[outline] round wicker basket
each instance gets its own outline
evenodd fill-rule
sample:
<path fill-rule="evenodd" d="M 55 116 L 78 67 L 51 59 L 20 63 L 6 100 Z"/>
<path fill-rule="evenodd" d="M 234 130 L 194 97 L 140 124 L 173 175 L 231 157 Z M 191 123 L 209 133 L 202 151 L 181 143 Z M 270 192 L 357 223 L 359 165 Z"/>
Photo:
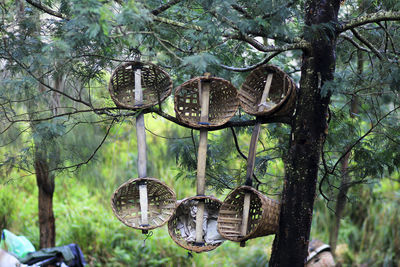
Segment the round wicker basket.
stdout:
<path fill-rule="evenodd" d="M 180 226 L 184 223 L 188 221 L 188 218 L 193 217 L 195 218 L 195 216 L 191 210 L 192 207 L 196 207 L 198 201 L 204 201 L 205 205 L 205 213 L 209 214 L 212 213 L 218 215 L 218 211 L 221 205 L 221 201 L 216 198 L 212 196 L 195 196 L 187 198 L 177 202 L 179 202 L 172 217 L 168 223 L 168 232 L 171 237 L 179 246 L 188 250 L 193 251 L 198 253 L 203 252 L 210 251 L 218 247 L 223 241 L 223 240 L 211 242 L 207 242 L 205 237 L 205 244 L 196 244 L 195 240 L 194 235 L 190 238 Z M 215 224 L 208 223 L 203 225 L 203 230 L 205 226 L 206 227 L 215 227 L 214 232 L 218 233 L 217 232 L 217 224 L 215 220 Z M 192 225 L 192 229 L 194 232 L 195 225 Z M 194 219 L 193 223 L 195 224 L 195 219 Z"/>
<path fill-rule="evenodd" d="M 141 109 L 150 107 L 162 102 L 164 100 L 169 96 L 172 90 L 172 82 L 169 75 L 159 67 L 151 63 L 145 63 L 135 61 L 131 62 L 128 62 L 121 65 L 115 69 L 111 76 L 108 88 L 112 99 L 117 106 L 130 109 Z M 137 69 L 141 69 L 141 82 L 143 95 L 143 99 L 141 103 L 136 103 L 135 98 L 135 72 Z"/>
<path fill-rule="evenodd" d="M 222 125 L 229 121 L 235 114 L 239 105 L 239 101 L 237 95 L 237 89 L 228 81 L 221 78 L 213 77 L 207 77 L 203 76 L 201 77 L 197 77 L 185 82 L 176 89 L 174 98 L 175 106 L 175 111 L 179 120 L 185 124 L 192 128 L 210 128 Z M 208 124 L 200 124 L 200 116 L 201 112 L 200 105 L 200 97 L 199 93 L 200 83 L 210 81 L 209 113 Z"/>
<path fill-rule="evenodd" d="M 294 110 L 296 98 L 296 86 L 293 80 L 284 72 L 276 66 L 268 65 L 262 65 L 254 70 L 248 75 L 239 92 L 239 96 L 240 104 L 244 111 L 249 114 L 259 116 L 269 116 L 280 117 L 292 115 Z M 273 74 L 273 76 L 269 94 L 269 98 L 265 104 L 265 108 L 262 110 L 259 109 L 262 96 L 267 80 L 268 74 Z"/>
<path fill-rule="evenodd" d="M 143 230 L 150 230 L 162 226 L 171 218 L 176 206 L 176 195 L 166 184 L 157 179 L 148 177 L 144 178 L 130 179 L 115 190 L 111 200 L 112 209 L 117 218 L 126 225 L 133 228 Z M 147 185 L 148 203 L 148 225 L 142 226 L 141 221 L 139 185 L 144 183 Z"/>
<path fill-rule="evenodd" d="M 279 224 L 278 221 L 279 219 L 280 205 L 278 201 L 269 198 L 250 186 L 240 186 L 232 191 L 223 202 L 219 212 L 218 223 L 218 230 L 222 237 L 232 241 L 239 242 L 258 237 L 274 234 L 278 231 Z M 244 197 L 246 193 L 250 193 L 250 210 L 247 233 L 244 237 L 241 233 Z"/>

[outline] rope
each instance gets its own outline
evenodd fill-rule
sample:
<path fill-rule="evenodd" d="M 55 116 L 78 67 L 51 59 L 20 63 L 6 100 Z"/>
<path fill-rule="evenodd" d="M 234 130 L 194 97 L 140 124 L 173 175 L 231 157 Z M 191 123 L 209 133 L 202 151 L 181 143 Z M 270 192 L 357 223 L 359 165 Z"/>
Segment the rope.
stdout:
<path fill-rule="evenodd" d="M 152 236 L 153 234 L 153 232 L 151 231 L 149 231 L 148 234 L 145 235 L 145 239 L 143 241 L 142 247 L 145 247 L 146 243 L 146 240 Z"/>

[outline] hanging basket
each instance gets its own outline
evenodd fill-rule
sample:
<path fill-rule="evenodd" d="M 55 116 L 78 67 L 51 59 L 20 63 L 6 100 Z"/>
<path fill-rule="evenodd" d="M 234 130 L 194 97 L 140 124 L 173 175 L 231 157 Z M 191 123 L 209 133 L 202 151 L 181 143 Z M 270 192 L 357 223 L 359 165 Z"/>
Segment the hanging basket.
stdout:
<path fill-rule="evenodd" d="M 135 61 L 133 62 L 124 63 L 114 70 L 110 79 L 109 86 L 109 91 L 112 99 L 117 106 L 130 109 L 141 109 L 150 107 L 162 102 L 164 100 L 170 95 L 172 88 L 172 82 L 169 75 L 163 70 L 157 66 L 151 63 L 144 63 Z M 135 71 L 139 69 L 141 70 L 141 82 L 143 93 L 143 101 L 136 103 L 135 96 Z"/>
<path fill-rule="evenodd" d="M 269 198 L 250 186 L 240 186 L 230 193 L 223 202 L 219 212 L 218 223 L 218 231 L 224 238 L 232 241 L 239 242 L 276 233 L 279 227 L 278 222 L 279 219 L 280 205 L 278 201 Z M 243 236 L 241 233 L 242 219 L 243 215 L 244 197 L 246 193 L 250 193 L 250 207 L 248 223 L 247 234 Z"/>
<path fill-rule="evenodd" d="M 175 106 L 175 110 L 178 120 L 192 128 L 198 129 L 199 128 L 210 128 L 222 125 L 229 121 L 235 114 L 239 105 L 239 101 L 237 95 L 237 89 L 228 81 L 221 78 L 213 77 L 207 77 L 203 76 L 201 77 L 197 77 L 185 82 L 176 89 L 174 98 Z M 200 124 L 200 116 L 201 112 L 200 105 L 200 97 L 199 93 L 200 83 L 206 82 L 210 82 L 209 111 L 209 118 L 207 124 Z"/>
<path fill-rule="evenodd" d="M 111 200 L 112 209 L 117 218 L 126 225 L 135 229 L 146 230 L 154 229 L 163 225 L 170 219 L 175 209 L 176 203 L 176 195 L 166 184 L 157 179 L 148 177 L 144 178 L 130 179 L 115 190 Z M 148 207 L 148 225 L 141 225 L 141 219 L 140 199 L 139 190 L 139 185 L 146 183 L 147 187 Z"/>
<path fill-rule="evenodd" d="M 276 66 L 268 65 L 262 65 L 254 70 L 248 75 L 239 92 L 240 105 L 246 113 L 257 116 L 272 116 L 277 117 L 290 116 L 293 114 L 296 100 L 296 86 L 293 80 L 284 72 Z M 265 103 L 260 103 L 267 80 L 268 74 L 273 74 L 272 81 L 268 98 Z M 260 110 L 261 105 L 265 108 Z"/>
<path fill-rule="evenodd" d="M 218 212 L 221 205 L 221 201 L 214 197 L 210 196 L 196 196 L 184 199 L 179 202 L 172 217 L 168 223 L 168 232 L 172 239 L 181 247 L 198 253 L 203 252 L 210 251 L 218 247 L 224 240 L 219 234 L 217 230 L 217 224 Z M 204 243 L 198 245 L 195 241 L 195 234 L 196 208 L 199 201 L 204 201 L 205 207 L 203 227 L 204 235 Z"/>

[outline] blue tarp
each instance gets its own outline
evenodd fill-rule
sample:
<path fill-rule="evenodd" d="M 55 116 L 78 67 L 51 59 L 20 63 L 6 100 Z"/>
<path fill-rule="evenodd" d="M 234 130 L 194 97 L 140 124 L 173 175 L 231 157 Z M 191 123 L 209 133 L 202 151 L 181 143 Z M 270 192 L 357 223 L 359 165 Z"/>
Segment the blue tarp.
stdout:
<path fill-rule="evenodd" d="M 28 265 L 32 265 L 36 264 L 38 266 L 46 265 L 52 263 L 63 262 L 70 267 L 84 267 L 86 264 L 83 254 L 79 246 L 75 244 L 70 244 L 68 245 L 59 247 L 49 248 L 42 249 L 35 252 L 31 252 L 25 257 L 21 259 L 20 258 L 20 262 Z"/>

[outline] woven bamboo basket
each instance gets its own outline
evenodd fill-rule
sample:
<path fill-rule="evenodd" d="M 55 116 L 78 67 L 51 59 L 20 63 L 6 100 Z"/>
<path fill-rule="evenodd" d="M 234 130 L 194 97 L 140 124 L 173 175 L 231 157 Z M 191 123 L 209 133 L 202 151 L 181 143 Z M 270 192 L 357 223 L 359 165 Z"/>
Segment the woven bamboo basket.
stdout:
<path fill-rule="evenodd" d="M 185 249 L 199 253 L 213 250 L 222 244 L 223 240 L 214 243 L 206 242 L 202 244 L 196 244 L 194 237 L 194 235 L 192 241 L 185 237 L 182 229 L 179 229 L 179 224 L 190 216 L 190 211 L 184 208 L 188 206 L 193 207 L 197 207 L 196 201 L 204 201 L 205 205 L 205 211 L 214 211 L 217 215 L 219 209 L 221 205 L 221 201 L 216 198 L 212 196 L 194 196 L 192 197 L 186 198 L 178 202 L 178 204 L 172 217 L 168 223 L 168 230 L 169 234 L 174 241 L 181 247 Z M 218 226 L 215 222 L 215 228 Z M 195 225 L 192 229 L 195 230 Z M 217 231 L 217 229 L 214 230 Z"/>
<path fill-rule="evenodd" d="M 176 195 L 167 185 L 158 179 L 146 177 L 147 178 L 130 179 L 115 190 L 111 200 L 112 209 L 117 218 L 123 223 L 128 226 L 136 229 L 149 230 L 159 227 L 165 224 L 172 216 L 176 206 Z M 141 215 L 139 189 L 139 185 L 144 183 L 147 185 L 148 209 L 148 225 L 141 225 Z"/>
<path fill-rule="evenodd" d="M 240 105 L 246 113 L 257 116 L 269 116 L 280 117 L 293 115 L 296 99 L 296 86 L 293 80 L 284 72 L 276 66 L 268 65 L 262 65 L 254 70 L 248 75 L 239 92 Z M 259 110 L 260 103 L 266 82 L 268 74 L 273 74 L 272 82 L 269 94 L 269 99 L 266 101 L 264 110 Z"/>
<path fill-rule="evenodd" d="M 132 62 L 128 62 L 121 65 L 115 69 L 111 76 L 108 88 L 112 99 L 117 106 L 130 109 L 141 109 L 150 107 L 162 102 L 164 100 L 169 96 L 172 90 L 172 82 L 169 75 L 163 70 L 157 66 L 151 63 L 145 63 L 134 61 Z M 135 98 L 135 72 L 137 69 L 141 69 L 141 81 L 143 96 L 142 104 L 136 103 Z"/>
<path fill-rule="evenodd" d="M 278 201 L 268 198 L 252 187 L 243 185 L 237 188 L 230 193 L 223 202 L 219 212 L 218 223 L 218 230 L 222 237 L 232 241 L 239 242 L 276 233 L 278 230 L 279 225 L 278 221 L 279 219 L 280 205 Z M 250 193 L 250 207 L 247 234 L 243 236 L 241 233 L 244 197 L 246 193 Z"/>
<path fill-rule="evenodd" d="M 222 125 L 229 121 L 235 114 L 239 106 L 239 102 L 236 88 L 228 81 L 221 78 L 213 77 L 207 77 L 203 76 L 201 77 L 197 77 L 185 82 L 176 89 L 174 99 L 175 105 L 174 105 L 177 118 L 182 122 L 192 128 L 210 128 Z M 208 124 L 199 124 L 201 111 L 200 106 L 200 98 L 199 91 L 200 83 L 210 81 L 209 114 Z"/>

